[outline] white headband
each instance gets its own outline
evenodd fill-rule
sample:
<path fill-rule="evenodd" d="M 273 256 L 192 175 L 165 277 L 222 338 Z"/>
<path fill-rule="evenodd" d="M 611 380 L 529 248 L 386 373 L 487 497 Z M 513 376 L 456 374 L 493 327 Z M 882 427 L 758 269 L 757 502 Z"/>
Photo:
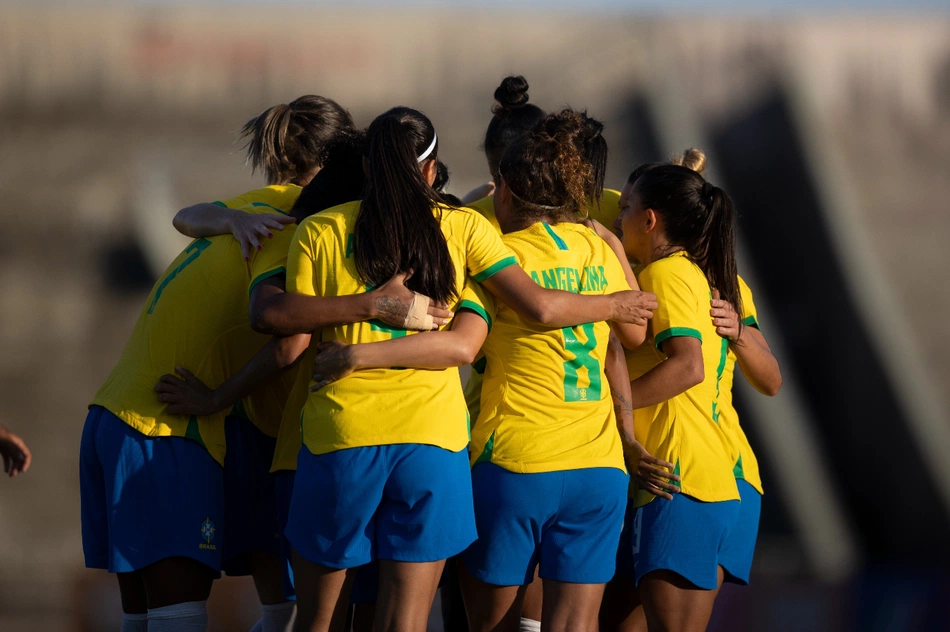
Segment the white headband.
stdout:
<path fill-rule="evenodd" d="M 426 150 L 417 158 L 417 162 L 421 163 L 426 160 L 429 156 L 434 150 L 436 146 L 437 140 L 437 134 L 434 130 L 434 136 L 432 142 Z"/>

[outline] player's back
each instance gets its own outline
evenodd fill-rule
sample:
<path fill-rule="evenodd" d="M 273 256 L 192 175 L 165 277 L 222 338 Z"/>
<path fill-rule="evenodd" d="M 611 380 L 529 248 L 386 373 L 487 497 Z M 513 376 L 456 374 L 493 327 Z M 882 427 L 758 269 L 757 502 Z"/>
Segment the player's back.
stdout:
<path fill-rule="evenodd" d="M 513 471 L 538 472 L 591 467 L 624 467 L 604 370 L 609 331 L 607 322 L 596 322 L 565 329 L 550 328 L 525 321 L 505 305 L 496 306 L 492 329 L 482 349 L 488 361 L 481 403 L 481 413 L 472 431 L 473 457 L 491 461 Z M 582 224 L 562 223 L 551 226 L 541 221 L 523 230 L 504 235 L 503 241 L 514 251 L 527 274 L 541 287 L 598 296 L 629 289 L 615 254 L 595 232 Z"/>
<path fill-rule="evenodd" d="M 248 321 L 248 289 L 251 264 L 244 262 L 239 243 L 229 235 L 195 239 L 173 262 L 157 281 L 147 299 L 120 359 L 92 402 L 108 409 L 136 429 L 149 436 L 186 436 L 202 442 L 220 463 L 224 456 L 223 412 L 201 420 L 166 413 L 164 404 L 159 402 L 153 388 L 163 374 L 172 373 L 176 366 L 186 367 L 205 383 L 213 387 L 224 381 L 232 370 L 242 366 L 267 338 L 251 330 Z"/>

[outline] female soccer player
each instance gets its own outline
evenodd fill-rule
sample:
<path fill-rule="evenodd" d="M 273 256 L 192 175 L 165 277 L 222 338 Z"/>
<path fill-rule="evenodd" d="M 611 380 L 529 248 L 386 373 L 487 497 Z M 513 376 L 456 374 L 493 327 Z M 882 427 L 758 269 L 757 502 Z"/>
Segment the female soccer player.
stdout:
<path fill-rule="evenodd" d="M 660 305 L 651 324 L 654 346 L 634 351 L 628 358 L 637 438 L 654 455 L 674 464 L 674 472 L 680 475 L 679 492 L 668 500 L 653 499 L 663 489 L 661 478 L 639 488 L 629 511 L 629 551 L 621 549 L 621 559 L 632 554 L 632 564 L 627 564 L 636 582 L 649 628 L 690 631 L 705 629 L 718 588 L 718 572 L 723 544 L 739 517 L 739 493 L 734 479 L 731 442 L 718 422 L 722 373 L 729 343 L 718 335 L 709 313 L 710 286 L 718 288 L 725 300 L 742 312 L 735 265 L 735 217 L 731 201 L 720 189 L 704 181 L 696 172 L 682 166 L 662 165 L 648 170 L 636 179 L 620 217 L 623 244 L 628 255 L 641 263 L 640 284 L 655 291 Z"/>
<path fill-rule="evenodd" d="M 269 242 L 244 264 L 239 244 L 229 236 L 197 239 L 172 263 L 153 288 L 120 361 L 94 399 L 84 428 L 80 455 L 84 550 L 88 566 L 118 573 L 127 630 L 170 630 L 188 626 L 203 630 L 207 620 L 204 603 L 220 567 L 221 544 L 224 535 L 222 466 L 227 448 L 224 413 L 177 416 L 156 399 L 152 388 L 162 374 L 178 367 L 190 367 L 196 378 L 216 386 L 252 358 L 262 347 L 295 360 L 302 353 L 266 343 L 268 338 L 253 333 L 249 321 L 248 293 L 262 292 L 273 250 L 278 248 L 277 242 Z M 406 301 L 413 294 L 400 284 L 386 284 L 375 292 L 351 297 L 309 299 L 298 311 L 317 325 L 383 317 L 390 322 L 405 323 L 405 314 L 391 322 L 392 304 Z M 380 309 L 376 299 L 382 299 L 385 309 Z M 286 257 L 286 247 L 276 258 Z"/>
<path fill-rule="evenodd" d="M 330 98 L 306 94 L 286 104 L 275 105 L 249 120 L 239 134 L 246 140 L 247 160 L 255 171 L 263 172 L 269 185 L 228 200 L 194 205 L 181 210 L 174 219 L 174 225 L 182 233 L 195 238 L 231 233 L 240 244 L 245 261 L 250 261 L 252 251 L 262 249 L 261 241 L 296 221 L 287 214 L 305 186 L 324 165 L 330 145 L 342 134 L 354 130 L 351 114 Z M 222 550 L 222 569 L 230 575 L 253 575 L 263 607 L 262 627 L 273 619 L 291 617 L 293 604 L 284 600 L 276 538 L 276 513 L 262 509 L 274 506 L 274 484 L 268 474 L 280 419 L 280 410 L 289 384 L 283 384 L 267 396 L 256 392 L 257 406 L 237 405 L 226 420 L 227 450 L 233 457 L 224 463 L 225 521 L 229 524 Z M 276 268 L 285 257 L 289 234 L 284 244 L 268 251 L 273 255 L 264 266 Z M 277 271 L 264 270 L 260 280 Z"/>
<path fill-rule="evenodd" d="M 748 583 L 758 530 L 763 490 L 756 457 L 741 426 L 733 402 L 733 385 L 736 362 L 748 380 L 762 394 L 773 396 L 777 394 L 782 384 L 780 367 L 760 329 L 751 290 L 742 277 L 738 276 L 739 291 L 745 316 L 741 320 L 726 301 L 721 300 L 715 290 L 711 313 L 719 335 L 729 340 L 728 352 L 720 383 L 719 423 L 733 445 L 734 463 L 733 472 L 736 478 L 741 500 L 739 518 L 723 546 L 720 556 L 719 585 L 725 580 L 744 585 Z M 702 150 L 690 148 L 681 155 L 674 157 L 671 162 L 691 169 L 703 176 L 706 164 L 706 156 Z"/>
<path fill-rule="evenodd" d="M 479 538 L 462 556 L 473 575 L 467 573 L 469 616 L 472 630 L 518 629 L 524 585 L 532 580 L 539 556 L 548 585 L 544 627 L 555 630 L 596 629 L 601 586 L 611 576 L 627 487 L 621 442 L 604 385 L 608 328 L 605 322 L 560 330 L 528 323 L 503 306 L 493 309 L 462 301 L 460 320 L 472 310 L 494 325 L 484 347 L 488 360 L 487 408 L 473 429 L 475 499 Z M 576 220 L 585 209 L 592 172 L 579 150 L 578 137 L 584 133 L 586 116 L 569 111 L 549 117 L 544 125 L 514 145 L 503 157 L 501 185 L 495 193 L 504 240 L 538 284 L 559 285 L 559 278 L 574 291 L 596 294 L 627 285 L 619 260 L 603 240 Z M 458 362 L 459 351 L 449 342 L 462 336 L 458 329 L 402 340 L 342 347 L 339 343 L 317 356 L 314 389 L 355 369 L 403 365 L 445 366 Z M 631 346 L 643 341 L 646 329 L 617 325 Z M 618 355 L 623 384 L 629 390 L 622 352 Z M 628 415 L 630 447 L 634 451 L 632 416 Z M 563 498 L 561 490 L 565 484 L 575 492 Z M 466 349 L 473 340 L 458 343 Z"/>
<path fill-rule="evenodd" d="M 602 321 L 559 331 L 530 324 L 502 306 L 493 313 L 493 327 L 484 346 L 487 363 L 482 413 L 472 431 L 472 474 L 479 539 L 462 555 L 466 602 L 471 630 L 519 630 L 525 586 L 533 580 L 537 563 L 546 588 L 540 626 L 549 630 L 595 630 L 603 585 L 613 574 L 613 546 L 618 539 L 627 486 L 622 447 L 607 389 L 604 370 L 609 327 Z M 603 240 L 587 227 L 576 223 L 584 214 L 595 175 L 587 158 L 578 150 L 587 118 L 571 111 L 548 117 L 536 130 L 510 148 L 501 161 L 495 206 L 506 244 L 514 250 L 520 262 L 539 284 L 555 284 L 563 269 L 567 288 L 596 294 L 628 286 L 619 261 Z M 644 330 L 625 336 L 632 347 L 643 341 Z"/>
<path fill-rule="evenodd" d="M 304 95 L 286 104 L 275 105 L 249 120 L 242 128 L 239 136 L 246 140 L 247 162 L 251 163 L 252 171 L 262 171 L 267 181 L 267 186 L 227 200 L 192 205 L 179 211 L 173 222 L 178 231 L 195 238 L 232 233 L 241 245 L 245 260 L 249 260 L 251 251 L 261 247 L 261 240 L 294 221 L 286 215 L 305 186 L 323 166 L 329 145 L 342 132 L 355 130 L 355 124 L 348 111 L 331 99 L 315 95 Z M 274 212 L 266 214 L 249 214 L 238 210 L 247 205 Z"/>
<path fill-rule="evenodd" d="M 720 382 L 719 425 L 731 442 L 735 464 L 733 468 L 741 498 L 739 518 L 720 551 L 718 581 L 720 587 L 724 578 L 742 584 L 747 584 L 758 527 L 762 490 L 756 458 L 740 426 L 732 400 L 732 387 L 735 364 L 740 355 L 740 367 L 754 387 L 764 394 L 774 395 L 781 386 L 781 375 L 778 364 L 760 331 L 751 292 L 741 276 L 737 276 L 739 291 L 746 316 L 741 320 L 730 303 L 720 299 L 718 290 L 713 290 L 710 314 L 717 333 L 729 341 L 727 357 Z M 633 524 L 626 524 L 619 557 L 621 570 L 608 586 L 601 615 L 601 626 L 604 631 L 640 632 L 646 630 L 647 625 L 637 593 L 631 563 L 632 557 L 627 550 Z M 671 159 L 671 164 L 683 166 L 704 176 L 706 157 L 700 149 L 691 148 Z M 627 206 L 634 184 L 642 174 L 660 164 L 649 163 L 640 166 L 631 173 L 621 192 L 621 206 Z M 650 484 L 671 489 L 664 481 L 653 479 Z M 613 226 L 619 231 L 621 227 L 619 219 Z M 634 514 L 631 501 L 630 516 Z"/>
<path fill-rule="evenodd" d="M 457 370 L 428 371 L 391 369 L 363 372 L 310 395 L 302 416 L 303 441 L 286 533 L 294 548 L 300 629 L 326 630 L 339 625 L 345 612 L 348 570 L 379 559 L 380 587 L 376 619 L 378 629 L 424 629 L 444 559 L 463 550 L 475 538 L 470 485 L 465 447 L 468 442 L 466 415 Z M 445 207 L 431 185 L 436 179 L 438 142 L 434 127 L 423 114 L 408 108 L 395 108 L 377 118 L 369 128 L 367 160 L 369 183 L 362 201 L 313 216 L 299 227 L 288 260 L 288 290 L 310 295 L 337 296 L 362 293 L 400 271 L 413 271 L 408 287 L 425 292 L 435 300 L 457 302 L 465 277 L 469 275 L 526 318 L 558 327 L 573 326 L 595 318 L 645 323 L 653 298 L 638 292 L 621 292 L 606 296 L 585 296 L 541 289 L 527 276 L 487 222 L 474 211 Z M 404 336 L 404 330 L 369 324 L 323 329 L 320 339 L 362 342 Z"/>

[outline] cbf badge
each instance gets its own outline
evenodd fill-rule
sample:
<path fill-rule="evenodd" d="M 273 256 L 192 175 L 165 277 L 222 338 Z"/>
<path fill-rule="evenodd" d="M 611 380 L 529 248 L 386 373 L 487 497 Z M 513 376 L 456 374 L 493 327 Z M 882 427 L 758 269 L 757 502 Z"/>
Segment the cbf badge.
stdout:
<path fill-rule="evenodd" d="M 199 544 L 199 549 L 216 550 L 216 546 L 212 542 L 215 536 L 216 528 L 213 522 L 210 518 L 206 518 L 206 520 L 201 523 L 200 530 L 201 537 L 206 542 Z"/>

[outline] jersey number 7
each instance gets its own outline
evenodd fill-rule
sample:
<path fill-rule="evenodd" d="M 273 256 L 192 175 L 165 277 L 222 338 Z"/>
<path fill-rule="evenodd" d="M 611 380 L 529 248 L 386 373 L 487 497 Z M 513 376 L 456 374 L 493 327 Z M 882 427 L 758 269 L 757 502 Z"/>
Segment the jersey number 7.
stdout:
<path fill-rule="evenodd" d="M 148 314 L 151 314 L 155 306 L 162 294 L 165 288 L 181 271 L 196 260 L 207 247 L 211 245 L 211 241 L 205 238 L 201 238 L 196 240 L 185 249 L 183 253 L 190 253 L 188 257 L 165 277 L 156 289 L 155 295 L 148 309 Z"/>

